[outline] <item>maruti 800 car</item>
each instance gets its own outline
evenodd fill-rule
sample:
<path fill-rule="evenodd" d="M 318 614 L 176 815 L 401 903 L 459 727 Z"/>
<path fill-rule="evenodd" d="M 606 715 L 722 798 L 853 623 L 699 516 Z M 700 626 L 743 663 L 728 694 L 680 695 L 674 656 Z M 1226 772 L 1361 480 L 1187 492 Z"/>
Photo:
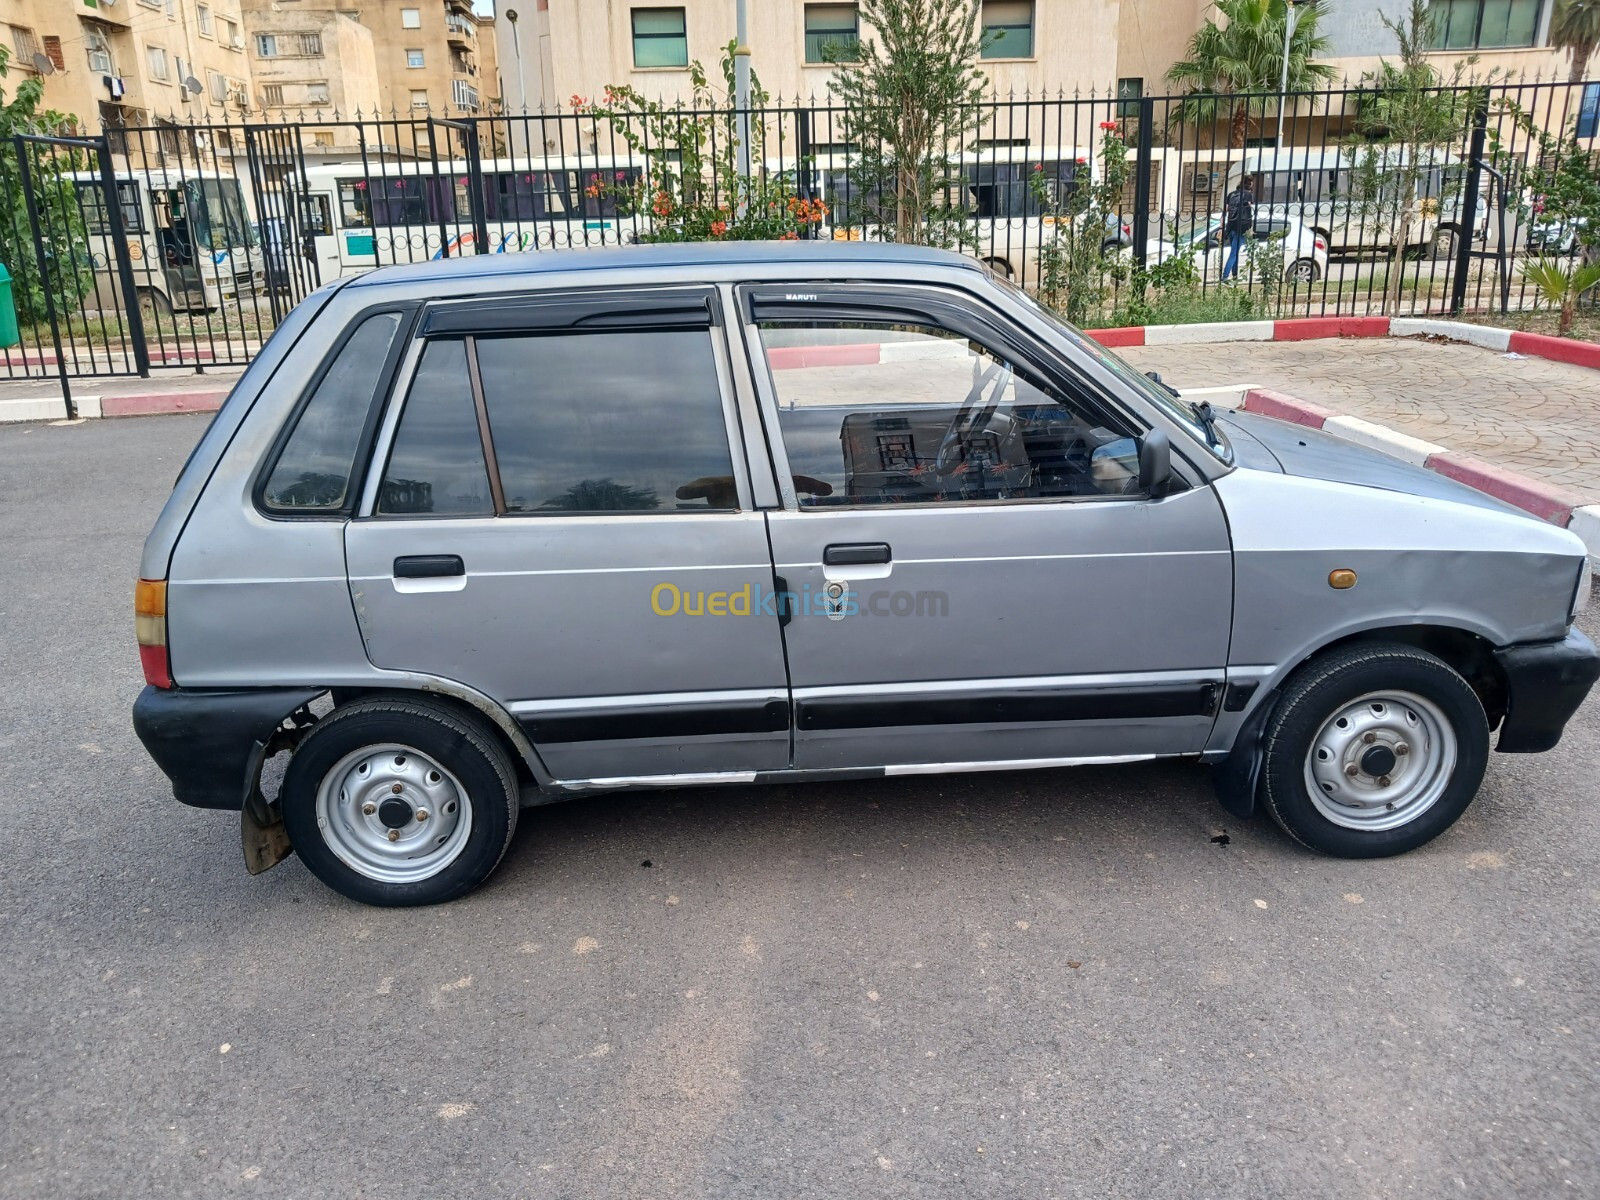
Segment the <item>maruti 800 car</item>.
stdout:
<path fill-rule="evenodd" d="M 445 902 L 482 883 L 507 850 L 521 806 L 614 789 L 860 778 L 1188 757 L 1212 764 L 1222 803 L 1241 817 L 1260 807 L 1308 848 L 1343 857 L 1391 856 L 1428 842 L 1456 821 L 1478 790 L 1490 753 L 1548 750 L 1600 672 L 1595 646 L 1572 625 L 1590 576 L 1580 539 L 1435 474 L 1295 425 L 1188 404 L 969 259 L 933 250 L 831 243 L 640 247 L 476 258 L 378 271 L 319 290 L 292 313 L 246 372 L 194 450 L 145 546 L 135 608 L 147 685 L 134 706 L 135 729 L 184 804 L 241 812 L 252 870 L 294 853 L 338 892 L 377 905 Z M 291 753 L 274 797 L 259 785 L 264 760 Z"/>

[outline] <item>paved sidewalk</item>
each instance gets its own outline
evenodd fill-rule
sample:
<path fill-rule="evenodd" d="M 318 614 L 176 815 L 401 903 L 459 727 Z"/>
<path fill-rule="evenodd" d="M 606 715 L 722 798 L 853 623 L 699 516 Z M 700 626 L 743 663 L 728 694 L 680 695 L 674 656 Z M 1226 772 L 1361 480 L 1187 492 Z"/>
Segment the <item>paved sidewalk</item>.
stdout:
<path fill-rule="evenodd" d="M 1173 386 L 1191 388 L 1246 382 L 1268 387 L 1457 451 L 1477 455 L 1497 465 L 1573 491 L 1590 503 L 1600 502 L 1600 371 L 1540 359 L 1516 358 L 1471 346 L 1392 338 L 1372 338 L 1122 348 L 1119 352 L 1142 369 L 1158 371 Z"/>

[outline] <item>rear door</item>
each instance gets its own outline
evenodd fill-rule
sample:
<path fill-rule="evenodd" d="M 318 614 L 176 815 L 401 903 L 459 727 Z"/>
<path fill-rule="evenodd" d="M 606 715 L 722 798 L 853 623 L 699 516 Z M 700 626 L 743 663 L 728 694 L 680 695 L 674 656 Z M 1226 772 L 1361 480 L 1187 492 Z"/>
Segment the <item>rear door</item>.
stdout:
<path fill-rule="evenodd" d="M 1137 437 L 1146 431 L 1085 381 L 1044 364 L 1016 326 L 958 293 L 865 284 L 818 284 L 744 289 L 745 340 L 753 360 L 785 506 L 769 518 L 775 569 L 794 606 L 785 634 L 796 719 L 794 761 L 799 769 L 886 767 L 903 772 L 1193 753 L 1203 749 L 1222 695 L 1232 607 L 1231 548 L 1223 513 L 1211 487 L 1190 485 L 1156 500 L 1137 491 Z"/>
<path fill-rule="evenodd" d="M 373 663 L 457 680 L 502 703 L 525 728 L 554 777 L 563 781 L 744 776 L 788 765 L 790 720 L 777 611 L 763 607 L 772 575 L 763 515 L 753 509 L 742 452 L 716 295 L 708 288 L 551 295 L 437 306 L 426 314 L 402 404 L 390 407 L 359 516 L 348 525 L 346 540 L 351 592 Z"/>

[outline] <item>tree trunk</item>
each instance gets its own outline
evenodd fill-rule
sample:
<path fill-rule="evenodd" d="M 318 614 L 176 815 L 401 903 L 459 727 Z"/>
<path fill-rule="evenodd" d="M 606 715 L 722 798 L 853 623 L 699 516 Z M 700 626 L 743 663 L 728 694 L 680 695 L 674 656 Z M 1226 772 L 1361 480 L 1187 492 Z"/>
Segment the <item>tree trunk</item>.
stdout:
<path fill-rule="evenodd" d="M 1588 63 L 1596 48 L 1593 43 L 1571 47 L 1570 51 L 1571 59 L 1568 82 L 1572 85 L 1584 83 L 1588 68 Z"/>
<path fill-rule="evenodd" d="M 1244 149 L 1248 124 L 1248 106 L 1246 101 L 1235 100 L 1231 118 L 1230 141 L 1230 149 Z"/>
<path fill-rule="evenodd" d="M 1384 313 L 1391 316 L 1398 315 L 1401 287 L 1404 271 L 1404 258 L 1412 222 L 1412 207 L 1408 204 L 1402 208 L 1395 234 L 1395 244 L 1385 291 Z"/>
<path fill-rule="evenodd" d="M 1578 296 L 1570 284 L 1562 299 L 1558 324 L 1558 336 L 1564 337 L 1569 334 L 1574 321 Z"/>

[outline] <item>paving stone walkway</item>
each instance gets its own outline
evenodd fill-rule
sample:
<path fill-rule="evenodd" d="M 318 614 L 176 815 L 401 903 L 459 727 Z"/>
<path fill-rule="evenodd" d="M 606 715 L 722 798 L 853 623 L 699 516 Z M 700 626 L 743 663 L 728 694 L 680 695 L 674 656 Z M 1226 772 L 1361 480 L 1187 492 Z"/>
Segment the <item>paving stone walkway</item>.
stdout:
<path fill-rule="evenodd" d="M 1158 371 L 1174 387 L 1202 387 L 1244 382 L 1274 388 L 1349 415 L 1360 417 L 1574 491 L 1589 503 L 1600 502 L 1600 371 L 1543 360 L 1508 356 L 1470 346 L 1393 338 L 1126 348 L 1119 352 L 1142 369 Z"/>

